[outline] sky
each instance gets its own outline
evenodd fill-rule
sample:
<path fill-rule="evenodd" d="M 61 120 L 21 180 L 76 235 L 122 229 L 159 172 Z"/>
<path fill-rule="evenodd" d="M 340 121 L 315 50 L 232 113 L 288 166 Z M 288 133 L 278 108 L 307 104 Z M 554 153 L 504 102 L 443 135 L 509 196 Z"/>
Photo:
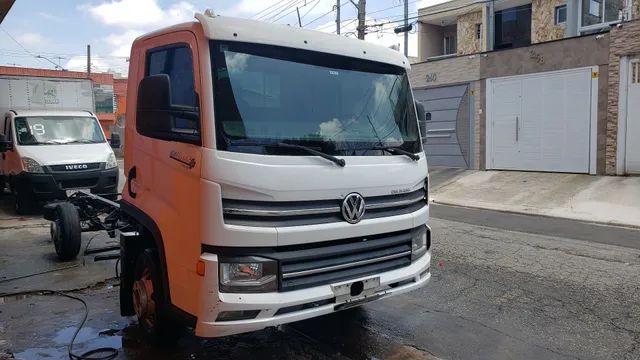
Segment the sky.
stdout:
<path fill-rule="evenodd" d="M 327 32 L 335 32 L 335 0 L 117 0 L 18 0 L 0 26 L 0 65 L 6 65 L 55 69 L 56 65 L 69 70 L 86 71 L 86 45 L 91 44 L 92 71 L 101 72 L 111 71 L 126 76 L 131 43 L 137 36 L 153 30 L 181 22 L 192 21 L 195 13 L 209 8 L 219 15 L 253 19 L 297 26 L 296 4 L 299 9 L 303 27 Z M 403 19 L 403 0 L 367 0 L 367 25 L 390 22 Z M 370 28 L 365 40 L 387 46 L 398 45 L 403 48 L 403 37 L 392 32 L 399 23 Z M 357 10 L 349 0 L 341 0 L 342 35 L 355 37 Z M 443 0 L 409 0 L 409 17 L 415 17 L 419 8 L 437 3 Z M 409 56 L 415 56 L 417 52 L 417 36 L 414 31 L 409 37 Z"/>

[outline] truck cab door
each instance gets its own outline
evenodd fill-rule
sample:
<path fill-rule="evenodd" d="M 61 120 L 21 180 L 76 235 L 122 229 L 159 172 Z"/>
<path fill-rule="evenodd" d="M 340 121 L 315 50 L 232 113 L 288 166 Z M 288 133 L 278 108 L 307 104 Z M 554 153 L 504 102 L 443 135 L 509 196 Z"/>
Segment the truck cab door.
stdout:
<path fill-rule="evenodd" d="M 195 35 L 189 31 L 177 31 L 148 39 L 142 42 L 142 49 L 136 49 L 138 65 L 136 78 L 138 82 L 136 110 L 127 113 L 127 139 L 125 149 L 127 183 L 123 192 L 123 199 L 126 204 L 135 208 L 151 221 L 159 232 L 160 238 L 156 240 L 160 266 L 163 270 L 167 283 L 163 287 L 168 290 L 171 303 L 185 311 L 195 314 L 197 293 L 195 265 L 201 251 L 200 230 L 200 204 L 201 146 L 200 101 L 199 96 L 201 88 L 198 49 Z M 167 87 L 163 90 L 157 84 Z"/>

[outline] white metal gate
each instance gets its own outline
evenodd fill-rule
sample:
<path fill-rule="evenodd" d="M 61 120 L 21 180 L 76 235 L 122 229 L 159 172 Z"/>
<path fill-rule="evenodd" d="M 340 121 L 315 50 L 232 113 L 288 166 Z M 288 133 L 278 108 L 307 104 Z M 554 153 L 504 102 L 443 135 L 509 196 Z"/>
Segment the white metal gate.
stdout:
<path fill-rule="evenodd" d="M 592 75 L 592 68 L 575 69 L 492 79 L 487 80 L 487 168 L 494 169 L 587 173 L 590 169 L 590 156 L 592 108 Z"/>

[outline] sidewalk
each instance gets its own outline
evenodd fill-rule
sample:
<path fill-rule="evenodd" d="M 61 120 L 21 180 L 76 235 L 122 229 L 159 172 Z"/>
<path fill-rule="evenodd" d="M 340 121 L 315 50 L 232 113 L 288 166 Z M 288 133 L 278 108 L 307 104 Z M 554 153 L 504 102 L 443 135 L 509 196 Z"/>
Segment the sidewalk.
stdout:
<path fill-rule="evenodd" d="M 456 171 L 454 177 L 448 180 L 439 179 L 440 186 L 432 186 L 431 197 L 434 203 L 487 209 L 564 218 L 621 226 L 640 227 L 640 177 L 617 177 L 570 174 L 505 171 L 480 171 L 468 170 L 461 173 Z M 437 168 L 433 174 L 437 177 L 447 173 Z"/>

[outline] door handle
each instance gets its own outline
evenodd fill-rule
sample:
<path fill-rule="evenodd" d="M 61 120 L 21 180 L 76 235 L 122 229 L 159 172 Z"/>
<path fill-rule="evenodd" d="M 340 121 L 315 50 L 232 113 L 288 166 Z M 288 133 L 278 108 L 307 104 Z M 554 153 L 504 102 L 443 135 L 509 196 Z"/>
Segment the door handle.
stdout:
<path fill-rule="evenodd" d="M 127 187 L 128 193 L 131 198 L 136 198 L 136 194 L 132 189 L 132 183 L 131 185 L 132 180 L 136 178 L 136 167 L 134 166 L 129 170 L 127 178 Z"/>
<path fill-rule="evenodd" d="M 519 140 L 519 118 L 520 117 L 516 116 L 516 123 L 515 134 L 516 142 L 520 141 Z"/>

